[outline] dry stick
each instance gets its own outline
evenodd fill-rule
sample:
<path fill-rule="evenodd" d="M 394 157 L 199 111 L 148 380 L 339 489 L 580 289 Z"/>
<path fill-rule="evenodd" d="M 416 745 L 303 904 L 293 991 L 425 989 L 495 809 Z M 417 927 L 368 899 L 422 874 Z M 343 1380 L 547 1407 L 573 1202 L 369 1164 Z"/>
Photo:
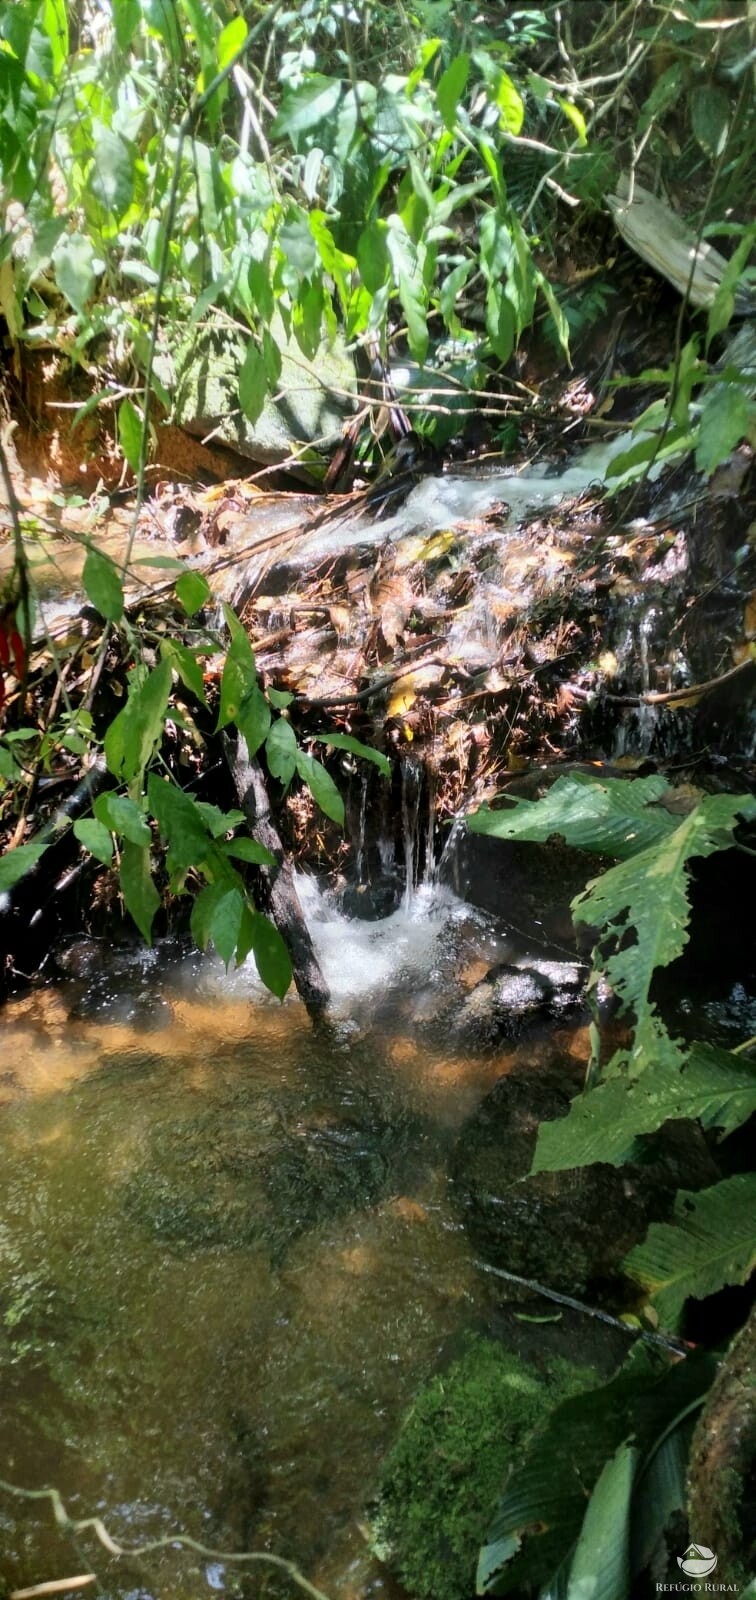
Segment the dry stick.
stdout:
<path fill-rule="evenodd" d="M 97 1581 L 95 1573 L 87 1573 L 68 1578 L 43 1582 L 23 1589 L 13 1590 L 7 1600 L 36 1600 L 36 1597 L 63 1593 L 86 1586 Z"/>
<path fill-rule="evenodd" d="M 297 695 L 298 702 L 312 708 L 339 706 L 366 701 L 377 695 L 393 683 L 433 665 L 448 666 L 447 658 L 437 655 L 433 655 L 419 660 L 410 659 L 401 666 L 391 672 L 371 681 L 371 683 L 361 690 L 349 693 L 313 698 L 303 695 Z"/>
<path fill-rule="evenodd" d="M 662 1347 L 679 1355 L 686 1355 L 691 1347 L 683 1341 L 671 1336 L 663 1335 L 641 1328 L 628 1325 L 610 1314 L 550 1288 L 536 1281 L 493 1266 L 477 1259 L 474 1264 L 479 1271 L 525 1288 L 557 1304 L 562 1305 L 610 1325 L 628 1336 L 641 1339 Z"/>
<path fill-rule="evenodd" d="M 271 915 L 288 948 L 291 958 L 295 985 L 313 1021 L 321 1021 L 330 1001 L 330 993 L 315 952 L 294 881 L 291 863 L 286 856 L 273 820 L 263 772 L 258 762 L 250 759 L 246 743 L 241 734 L 235 747 L 226 734 L 222 732 L 221 739 L 225 757 L 253 838 L 276 857 L 277 868 L 261 868 L 269 883 Z"/>
<path fill-rule="evenodd" d="M 615 703 L 635 706 L 644 705 L 662 705 L 684 703 L 714 691 L 737 677 L 749 668 L 756 668 L 756 660 L 748 658 L 712 680 L 667 692 L 650 692 L 636 696 L 605 693 L 601 697 Z M 580 695 L 591 693 L 566 685 L 570 692 Z"/>
<path fill-rule="evenodd" d="M 91 1530 L 108 1553 L 117 1557 L 135 1558 L 178 1546 L 188 1549 L 206 1558 L 231 1563 L 261 1563 L 270 1565 L 287 1574 L 293 1582 L 314 1600 L 328 1600 L 328 1596 L 310 1582 L 293 1562 L 267 1552 L 232 1552 L 210 1548 L 189 1536 L 174 1533 L 139 1546 L 122 1546 L 114 1540 L 100 1518 L 94 1517 L 79 1520 L 71 1519 L 57 1487 L 29 1490 L 0 1479 L 0 1490 L 18 1498 L 33 1500 L 48 1499 L 51 1503 L 56 1524 L 64 1534 L 75 1534 Z"/>

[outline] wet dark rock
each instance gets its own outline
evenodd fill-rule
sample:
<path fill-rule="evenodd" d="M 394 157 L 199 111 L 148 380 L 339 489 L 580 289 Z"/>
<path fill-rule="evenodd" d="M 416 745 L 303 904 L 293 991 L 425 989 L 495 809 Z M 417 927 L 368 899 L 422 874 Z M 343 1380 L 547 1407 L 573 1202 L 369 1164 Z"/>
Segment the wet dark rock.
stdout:
<path fill-rule="evenodd" d="M 611 1287 L 619 1288 L 621 1259 L 645 1234 L 648 1224 L 671 1215 L 676 1188 L 698 1189 L 716 1182 L 720 1175 L 696 1124 L 674 1122 L 645 1140 L 646 1160 L 617 1168 L 604 1164 L 564 1172 L 529 1174 L 539 1123 L 565 1115 L 574 1092 L 565 1075 L 539 1072 L 531 1076 L 515 1075 L 501 1078 L 462 1131 L 451 1161 L 451 1181 L 459 1209 L 476 1251 L 492 1265 L 567 1293 L 599 1297 Z"/>
<path fill-rule="evenodd" d="M 452 1020 L 451 1029 L 454 1036 L 471 1047 L 479 1048 L 518 1038 L 526 1029 L 560 1021 L 581 1006 L 585 975 L 580 965 L 563 962 L 534 960 L 526 965 L 499 964 L 471 991 Z"/>
<path fill-rule="evenodd" d="M 341 900 L 341 909 L 346 916 L 357 920 L 369 922 L 382 920 L 397 910 L 402 898 L 402 886 L 397 878 L 385 878 L 373 884 L 359 885 L 350 885 L 344 890 Z"/>

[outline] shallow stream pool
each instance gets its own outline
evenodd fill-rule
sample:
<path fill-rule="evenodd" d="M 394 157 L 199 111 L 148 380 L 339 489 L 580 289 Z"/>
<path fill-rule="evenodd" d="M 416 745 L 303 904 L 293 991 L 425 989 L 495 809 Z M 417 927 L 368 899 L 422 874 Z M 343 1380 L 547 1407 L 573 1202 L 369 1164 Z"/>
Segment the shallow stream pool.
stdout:
<path fill-rule="evenodd" d="M 245 972 L 229 977 L 210 959 L 170 954 L 84 952 L 85 975 L 18 1000 L 6 1012 L 0 1086 L 0 1354 L 3 1478 L 26 1488 L 56 1484 L 72 1517 L 99 1515 L 117 1541 L 131 1545 L 179 1532 L 223 1550 L 268 1549 L 295 1561 L 330 1594 L 380 1592 L 388 1581 L 369 1555 L 366 1520 L 381 1463 L 414 1392 L 471 1328 L 489 1328 L 501 1287 L 479 1270 L 447 1193 L 447 1160 L 458 1130 L 517 1052 L 465 1056 L 444 1046 L 432 1021 L 454 986 L 462 992 L 509 949 L 502 934 L 446 891 L 426 890 L 415 905 L 378 924 L 348 923 L 315 905 L 313 925 L 335 996 L 334 1026 L 316 1036 L 299 1001 L 273 1002 Z M 111 1560 L 88 1534 L 76 1545 L 55 1530 L 49 1503 L 19 1501 L 0 1491 L 0 1579 L 9 1589 L 95 1571 L 103 1594 L 121 1599 L 200 1600 L 203 1594 L 291 1592 L 279 1576 L 241 1578 L 221 1559 L 202 1559 L 178 1547 L 137 1561 Z"/>

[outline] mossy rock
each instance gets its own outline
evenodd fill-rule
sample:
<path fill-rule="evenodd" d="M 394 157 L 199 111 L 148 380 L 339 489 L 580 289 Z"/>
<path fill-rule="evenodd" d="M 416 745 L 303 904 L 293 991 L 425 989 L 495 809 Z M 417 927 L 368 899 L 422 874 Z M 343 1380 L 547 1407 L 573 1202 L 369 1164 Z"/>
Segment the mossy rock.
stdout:
<path fill-rule="evenodd" d="M 528 1433 L 565 1397 L 596 1384 L 596 1373 L 555 1358 L 539 1370 L 489 1338 L 472 1337 L 463 1355 L 424 1387 L 405 1419 L 396 1442 L 385 1463 L 373 1534 L 375 1553 L 395 1571 L 410 1594 L 420 1600 L 467 1600 L 475 1594 L 476 1561 L 508 1474 Z"/>
<path fill-rule="evenodd" d="M 223 324 L 209 322 L 172 355 L 160 353 L 156 366 L 157 375 L 173 398 L 172 422 L 198 437 L 208 437 L 265 466 L 283 462 L 305 445 L 314 447 L 299 457 L 300 475 L 318 478 L 323 458 L 340 440 L 344 421 L 355 408 L 350 396 L 357 391 L 354 364 L 339 338 L 322 346 L 313 360 L 305 357 L 294 340 L 288 339 L 280 316 L 274 316 L 270 331 L 281 352 L 281 376 L 275 401 L 269 397 L 254 424 L 240 410 L 239 379 L 251 336 Z"/>

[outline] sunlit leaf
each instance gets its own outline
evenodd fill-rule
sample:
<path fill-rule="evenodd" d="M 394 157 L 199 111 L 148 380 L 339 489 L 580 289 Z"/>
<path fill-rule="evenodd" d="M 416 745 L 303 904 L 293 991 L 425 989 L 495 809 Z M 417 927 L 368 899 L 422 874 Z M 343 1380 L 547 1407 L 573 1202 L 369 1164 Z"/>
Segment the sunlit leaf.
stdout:
<path fill-rule="evenodd" d="M 295 772 L 297 763 L 297 740 L 291 725 L 286 719 L 280 717 L 275 720 L 266 739 L 265 748 L 268 767 L 272 775 L 281 781 L 285 786 L 289 784 Z"/>
<path fill-rule="evenodd" d="M 453 59 L 440 78 L 436 87 L 436 100 L 445 126 L 453 132 L 457 119 L 457 107 L 467 85 L 470 67 L 470 57 L 466 54 L 461 54 Z"/>
<path fill-rule="evenodd" d="M 187 570 L 176 582 L 174 586 L 176 594 L 181 604 L 188 615 L 193 615 L 203 607 L 211 597 L 212 592 L 206 578 L 202 574 Z"/>
<path fill-rule="evenodd" d="M 73 825 L 74 834 L 81 844 L 97 859 L 106 865 L 110 864 L 113 854 L 113 843 L 110 831 L 103 823 L 95 819 L 77 819 Z"/>
<path fill-rule="evenodd" d="M 316 740 L 333 748 L 344 749 L 359 757 L 375 764 L 384 776 L 389 777 L 391 773 L 391 764 L 385 755 L 371 746 L 366 745 L 351 735 L 333 731 L 315 736 Z"/>
<path fill-rule="evenodd" d="M 83 569 L 82 581 L 87 597 L 98 612 L 108 621 L 117 622 L 122 618 L 124 609 L 124 598 L 121 577 L 118 569 L 110 556 L 90 546 Z"/>
<path fill-rule="evenodd" d="M 151 875 L 149 850 L 126 841 L 122 849 L 119 879 L 125 906 L 148 945 L 152 943 L 152 924 L 161 900 Z"/>
<path fill-rule="evenodd" d="M 150 846 L 151 834 L 143 813 L 135 801 L 128 797 L 112 793 L 98 795 L 93 804 L 93 809 L 97 820 L 112 832 L 139 846 Z"/>
<path fill-rule="evenodd" d="M 120 405 L 118 413 L 118 425 L 119 441 L 124 457 L 135 474 L 139 469 L 144 421 L 130 400 L 126 397 Z"/>
<path fill-rule="evenodd" d="M 299 751 L 297 758 L 297 770 L 300 776 L 309 789 L 316 803 L 326 816 L 341 826 L 344 824 L 344 802 L 332 778 L 323 765 L 314 758 Z"/>

